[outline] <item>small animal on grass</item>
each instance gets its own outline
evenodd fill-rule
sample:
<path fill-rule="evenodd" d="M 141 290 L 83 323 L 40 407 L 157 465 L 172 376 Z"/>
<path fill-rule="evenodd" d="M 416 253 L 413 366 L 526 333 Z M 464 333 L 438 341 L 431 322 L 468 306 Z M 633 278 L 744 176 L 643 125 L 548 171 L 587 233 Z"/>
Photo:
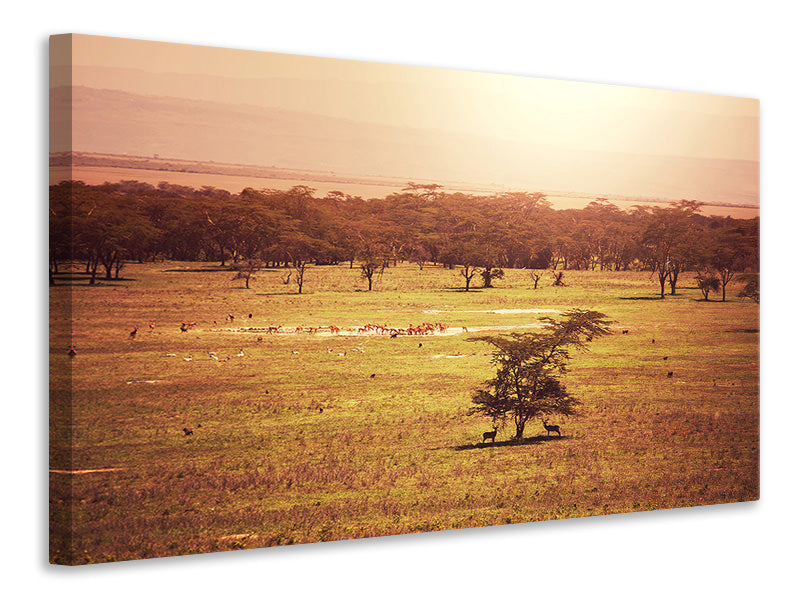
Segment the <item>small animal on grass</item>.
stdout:
<path fill-rule="evenodd" d="M 68 354 L 71 357 L 69 358 L 74 358 L 77 353 L 74 345 L 73 345 L 69 347 Z"/>
<path fill-rule="evenodd" d="M 542 419 L 543 424 L 548 433 L 548 437 L 552 431 L 553 432 L 559 433 L 558 434 L 560 438 L 562 436 L 559 425 L 549 425 L 547 420 Z"/>
<path fill-rule="evenodd" d="M 130 333 L 130 339 L 134 339 L 137 333 L 138 329 L 139 328 L 134 328 Z"/>
<path fill-rule="evenodd" d="M 665 356 L 664 355 L 663 360 L 667 361 L 665 360 L 668 360 L 668 358 L 669 357 Z"/>
<path fill-rule="evenodd" d="M 369 377 L 374 379 L 376 375 L 375 373 L 374 373 L 370 375 L 371 376 Z"/>
<path fill-rule="evenodd" d="M 673 372 L 671 371 L 667 373 L 667 378 L 672 378 L 673 376 Z"/>
<path fill-rule="evenodd" d="M 499 427 L 495 426 L 492 431 L 483 433 L 483 439 L 482 443 L 486 443 L 487 439 L 494 443 L 498 429 L 498 428 Z"/>
<path fill-rule="evenodd" d="M 185 436 L 193 435 L 193 430 L 186 427 L 184 427 L 183 430 Z"/>
<path fill-rule="evenodd" d="M 622 334 L 624 335 L 629 333 L 629 330 L 622 330 Z"/>

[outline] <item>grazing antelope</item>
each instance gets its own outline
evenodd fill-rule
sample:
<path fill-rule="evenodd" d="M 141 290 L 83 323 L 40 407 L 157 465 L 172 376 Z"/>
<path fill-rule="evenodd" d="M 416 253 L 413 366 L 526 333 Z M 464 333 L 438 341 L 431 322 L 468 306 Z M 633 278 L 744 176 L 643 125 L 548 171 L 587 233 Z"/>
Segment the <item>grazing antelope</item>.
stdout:
<path fill-rule="evenodd" d="M 130 333 L 130 339 L 134 339 L 137 333 L 138 329 L 139 328 L 134 328 Z"/>
<path fill-rule="evenodd" d="M 193 431 L 190 429 L 185 427 L 184 426 L 183 431 L 186 436 L 193 435 Z"/>
<path fill-rule="evenodd" d="M 481 443 L 485 443 L 488 438 L 493 444 L 495 441 L 496 436 L 498 429 L 496 425 L 491 432 L 484 432 L 483 435 L 483 442 Z"/>
<path fill-rule="evenodd" d="M 548 433 L 548 437 L 552 431 L 558 433 L 559 437 L 563 436 L 562 435 L 560 431 L 560 429 L 558 425 L 549 425 L 547 420 L 542 419 L 543 424 Z"/>

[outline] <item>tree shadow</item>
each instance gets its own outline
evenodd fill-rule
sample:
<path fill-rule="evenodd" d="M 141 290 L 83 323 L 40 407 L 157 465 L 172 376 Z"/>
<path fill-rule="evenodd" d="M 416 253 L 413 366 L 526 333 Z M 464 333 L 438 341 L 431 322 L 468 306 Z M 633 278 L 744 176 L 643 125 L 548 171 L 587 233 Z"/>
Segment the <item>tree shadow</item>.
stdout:
<path fill-rule="evenodd" d="M 455 288 L 451 287 L 449 288 L 442 288 L 442 291 L 448 292 L 463 293 L 474 293 L 472 292 L 478 293 L 482 292 L 484 288 L 471 288 L 468 290 L 462 287 Z"/>
<path fill-rule="evenodd" d="M 89 288 L 112 287 L 125 287 L 126 282 L 132 282 L 137 280 L 135 279 L 122 279 L 124 278 L 108 280 L 102 279 L 103 280 L 97 279 L 94 284 L 90 284 L 90 278 L 67 279 L 57 279 L 49 286 L 50 288 L 69 287 L 84 287 Z"/>
<path fill-rule="evenodd" d="M 209 267 L 187 268 L 177 268 L 165 269 L 161 272 L 174 273 L 194 273 L 217 272 L 232 272 L 236 270 L 228 266 L 224 267 L 219 266 L 217 267 Z"/>
<path fill-rule="evenodd" d="M 504 441 L 486 443 L 478 442 L 480 443 L 466 444 L 449 447 L 449 448 L 457 451 L 472 450 L 478 450 L 491 447 L 511 447 L 520 446 L 539 445 L 543 443 L 553 442 L 562 440 L 569 439 L 569 436 L 557 436 L 537 435 L 539 436 L 525 437 L 520 440 L 512 439 Z"/>
<path fill-rule="evenodd" d="M 663 300 L 660 296 L 633 297 L 619 297 L 620 300 L 635 300 L 633 301 L 642 300 Z"/>

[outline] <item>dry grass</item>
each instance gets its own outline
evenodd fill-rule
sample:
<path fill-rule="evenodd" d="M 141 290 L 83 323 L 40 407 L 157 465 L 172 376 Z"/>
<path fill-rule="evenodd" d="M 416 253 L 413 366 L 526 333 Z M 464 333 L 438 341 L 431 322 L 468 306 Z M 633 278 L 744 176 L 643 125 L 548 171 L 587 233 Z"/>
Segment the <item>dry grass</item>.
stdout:
<path fill-rule="evenodd" d="M 51 289 L 51 468 L 65 470 L 120 468 L 114 471 L 51 475 L 51 561 L 72 564 L 142 558 L 751 500 L 758 499 L 758 307 L 749 302 L 699 302 L 698 290 L 679 289 L 679 296 L 655 301 L 656 284 L 640 273 L 567 273 L 568 288 L 533 288 L 525 272 L 511 270 L 495 289 L 461 293 L 458 272 L 407 265 L 389 269 L 371 293 L 347 266 L 312 268 L 302 297 L 280 283 L 280 272 L 260 272 L 247 291 L 225 271 L 176 270 L 197 265 L 153 264 L 126 267 L 127 280 L 116 285 Z M 479 444 L 488 422 L 468 414 L 470 390 L 492 375 L 487 346 L 467 340 L 460 327 L 514 328 L 535 322 L 537 314 L 477 312 L 503 308 L 573 308 L 598 309 L 617 321 L 615 335 L 595 341 L 590 353 L 575 356 L 567 383 L 583 402 L 581 416 L 559 421 L 565 437 L 547 437 L 540 423 L 531 423 L 522 444 L 508 444 L 511 431 L 501 431 L 495 444 Z M 229 331 L 226 314 L 235 314 L 234 326 L 357 326 L 370 322 L 402 327 L 415 323 L 441 321 L 456 329 L 456 335 L 416 337 L 290 335 L 246 334 Z M 188 319 L 199 324 L 186 334 L 177 327 Z M 65 354 L 70 342 L 79 350 L 74 360 Z"/>

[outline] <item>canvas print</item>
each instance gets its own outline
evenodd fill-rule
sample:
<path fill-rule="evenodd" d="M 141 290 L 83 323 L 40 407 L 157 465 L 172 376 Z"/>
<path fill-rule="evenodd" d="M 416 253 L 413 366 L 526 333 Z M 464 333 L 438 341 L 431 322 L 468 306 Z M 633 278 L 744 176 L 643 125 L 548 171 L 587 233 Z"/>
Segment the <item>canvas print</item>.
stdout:
<path fill-rule="evenodd" d="M 49 267 L 50 323 L 50 562 L 76 565 L 479 527 L 758 500 L 759 494 L 759 103 L 754 99 L 81 35 L 57 35 L 50 39 Z"/>

